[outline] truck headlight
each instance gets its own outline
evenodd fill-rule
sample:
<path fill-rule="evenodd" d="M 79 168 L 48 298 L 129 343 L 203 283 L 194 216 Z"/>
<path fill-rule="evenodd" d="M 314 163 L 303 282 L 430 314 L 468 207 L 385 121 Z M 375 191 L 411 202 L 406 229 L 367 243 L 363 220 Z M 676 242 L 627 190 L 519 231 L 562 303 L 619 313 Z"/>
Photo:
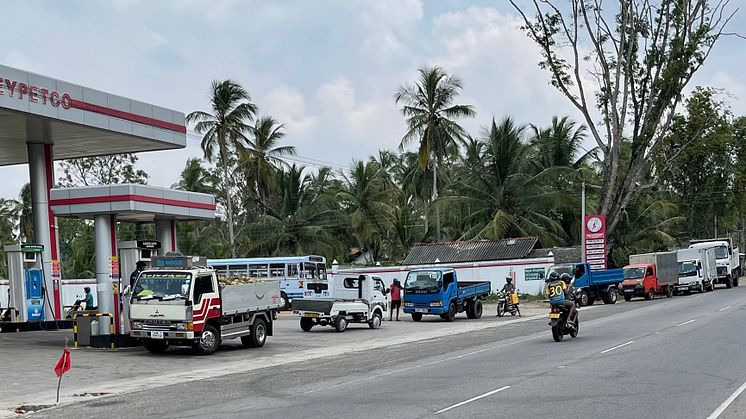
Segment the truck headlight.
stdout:
<path fill-rule="evenodd" d="M 142 322 L 136 321 L 132 321 L 131 324 L 131 329 L 135 330 L 140 329 L 142 329 Z"/>
<path fill-rule="evenodd" d="M 435 307 L 441 307 L 443 306 L 443 302 L 441 301 L 434 301 L 430 303 L 430 306 Z"/>
<path fill-rule="evenodd" d="M 176 324 L 177 330 L 182 331 L 192 331 L 193 329 L 193 324 L 192 322 L 188 322 L 186 323 L 178 323 Z"/>
<path fill-rule="evenodd" d="M 410 302 L 405 302 L 404 305 L 404 307 L 413 307 L 414 305 L 414 303 Z"/>

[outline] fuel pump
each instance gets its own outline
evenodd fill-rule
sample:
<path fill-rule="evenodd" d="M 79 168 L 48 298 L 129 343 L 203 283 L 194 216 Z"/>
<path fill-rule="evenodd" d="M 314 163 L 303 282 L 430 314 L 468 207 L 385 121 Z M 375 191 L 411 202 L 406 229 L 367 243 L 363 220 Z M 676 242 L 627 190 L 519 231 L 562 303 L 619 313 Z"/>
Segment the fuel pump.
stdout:
<path fill-rule="evenodd" d="M 122 277 L 118 285 L 119 291 L 120 322 L 119 323 L 119 333 L 124 334 L 129 334 L 129 297 L 131 290 L 127 290 L 130 285 L 130 275 L 136 270 L 137 262 L 142 261 L 149 265 L 154 257 L 156 257 L 161 246 L 161 242 L 156 240 L 139 240 L 135 241 L 123 241 L 118 243 L 117 247 L 118 251 L 119 271 Z"/>
<path fill-rule="evenodd" d="M 28 244 L 4 246 L 5 255 L 6 253 L 9 281 L 9 307 L 14 308 L 11 312 L 11 321 L 20 322 L 43 321 L 44 317 L 45 301 L 48 301 L 45 289 L 42 255 L 44 249 L 43 245 Z"/>

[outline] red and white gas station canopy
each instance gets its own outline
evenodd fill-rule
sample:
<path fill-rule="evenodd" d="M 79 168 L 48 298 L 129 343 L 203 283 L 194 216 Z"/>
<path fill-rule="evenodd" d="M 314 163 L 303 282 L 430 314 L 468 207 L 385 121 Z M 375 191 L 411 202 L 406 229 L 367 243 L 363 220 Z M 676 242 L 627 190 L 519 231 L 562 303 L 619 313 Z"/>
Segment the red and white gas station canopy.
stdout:
<path fill-rule="evenodd" d="M 44 143 L 53 145 L 55 159 L 63 159 L 122 153 L 140 152 L 184 148 L 186 144 L 186 133 L 185 118 L 183 113 L 9 67 L 0 65 L 0 166 L 28 163 L 27 142 Z"/>
<path fill-rule="evenodd" d="M 80 218 L 89 219 L 99 215 L 116 215 L 118 221 L 133 222 L 150 222 L 160 220 L 186 221 L 191 220 L 214 220 L 216 205 L 213 195 L 135 184 L 108 185 L 51 189 L 49 205 L 56 217 Z"/>

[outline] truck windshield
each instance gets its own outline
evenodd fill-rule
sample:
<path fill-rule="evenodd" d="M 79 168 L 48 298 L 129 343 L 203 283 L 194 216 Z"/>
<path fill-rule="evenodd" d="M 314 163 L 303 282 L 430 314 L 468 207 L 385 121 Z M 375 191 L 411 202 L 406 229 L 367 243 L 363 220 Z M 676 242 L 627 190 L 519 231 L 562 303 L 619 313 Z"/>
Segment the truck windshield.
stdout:
<path fill-rule="evenodd" d="M 715 248 L 715 253 L 716 259 L 725 259 L 729 258 L 729 254 L 728 249 L 726 246 L 718 246 L 716 247 Z"/>
<path fill-rule="evenodd" d="M 191 273 L 183 272 L 143 272 L 139 277 L 132 293 L 132 300 L 145 300 L 156 299 L 160 300 L 187 299 L 189 294 L 190 285 L 192 281 L 192 277 Z"/>
<path fill-rule="evenodd" d="M 418 271 L 408 273 L 404 286 L 405 292 L 424 293 L 434 293 L 440 291 L 439 281 L 441 273 L 437 271 Z"/>
<path fill-rule="evenodd" d="M 683 262 L 679 262 L 679 276 L 685 277 L 692 276 L 697 276 L 697 266 L 696 262 L 692 261 L 685 261 Z"/>
<path fill-rule="evenodd" d="M 625 268 L 624 271 L 624 279 L 639 279 L 644 277 L 645 269 L 641 267 L 636 267 L 632 268 Z"/>

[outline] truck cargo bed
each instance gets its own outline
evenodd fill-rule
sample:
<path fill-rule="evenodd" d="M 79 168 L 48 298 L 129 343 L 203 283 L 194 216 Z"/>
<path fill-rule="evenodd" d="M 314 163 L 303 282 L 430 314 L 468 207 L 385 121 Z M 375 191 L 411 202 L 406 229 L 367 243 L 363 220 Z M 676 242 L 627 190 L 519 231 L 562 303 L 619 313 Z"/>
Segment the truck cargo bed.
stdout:
<path fill-rule="evenodd" d="M 483 282 L 458 282 L 458 298 L 470 298 L 481 295 L 485 294 L 489 294 L 491 290 L 491 284 L 488 280 Z"/>
<path fill-rule="evenodd" d="M 335 303 L 339 303 L 362 302 L 362 300 L 355 300 L 331 298 L 307 298 L 305 299 L 293 301 L 293 309 L 300 311 L 307 311 L 323 313 L 330 313 Z"/>
<path fill-rule="evenodd" d="M 254 283 L 232 285 L 228 285 L 221 289 L 222 315 L 229 315 L 271 309 L 280 309 L 280 291 L 279 282 L 275 281 L 259 281 Z"/>

